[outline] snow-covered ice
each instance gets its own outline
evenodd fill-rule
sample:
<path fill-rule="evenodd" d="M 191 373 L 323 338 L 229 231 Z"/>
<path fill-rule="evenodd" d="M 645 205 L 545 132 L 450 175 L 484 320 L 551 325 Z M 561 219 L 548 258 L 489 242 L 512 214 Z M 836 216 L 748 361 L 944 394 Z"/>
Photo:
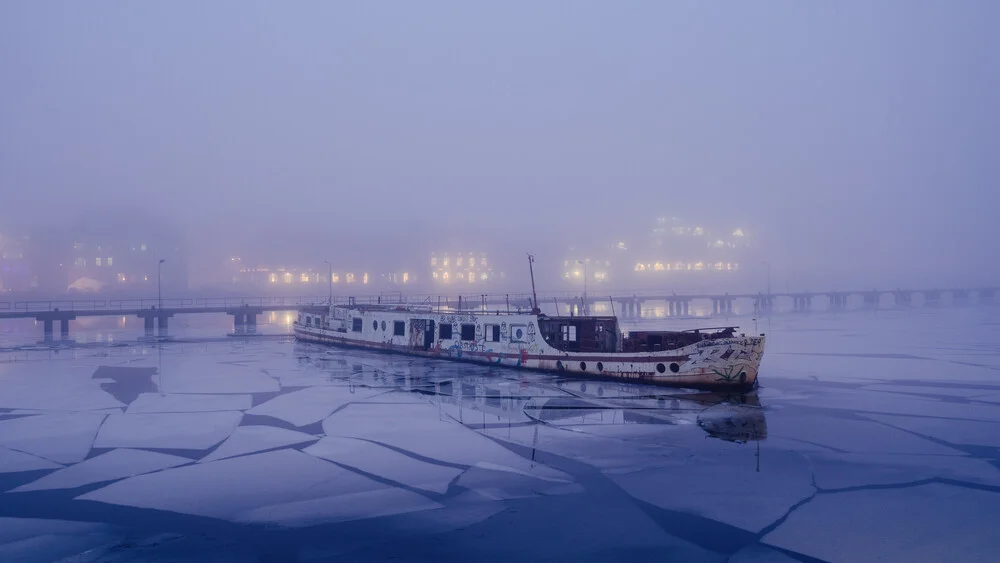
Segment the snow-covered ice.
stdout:
<path fill-rule="evenodd" d="M 248 410 L 252 405 L 252 396 L 245 394 L 173 394 L 145 393 L 139 395 L 128 407 L 125 412 L 129 414 L 154 413 L 176 413 Z"/>
<path fill-rule="evenodd" d="M 62 465 L 37 456 L 18 451 L 0 447 L 0 473 L 10 473 L 60 468 Z"/>
<path fill-rule="evenodd" d="M 304 389 L 280 395 L 249 410 L 248 414 L 268 416 L 289 422 L 297 428 L 323 420 L 335 410 L 348 403 L 361 401 L 385 392 L 384 390 L 361 387 L 335 386 L 323 386 Z"/>

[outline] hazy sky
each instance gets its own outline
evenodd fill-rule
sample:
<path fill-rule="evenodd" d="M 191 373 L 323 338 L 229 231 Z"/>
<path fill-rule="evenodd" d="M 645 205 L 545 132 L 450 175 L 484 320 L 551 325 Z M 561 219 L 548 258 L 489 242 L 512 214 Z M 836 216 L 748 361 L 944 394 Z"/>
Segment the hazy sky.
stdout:
<path fill-rule="evenodd" d="M 992 0 L 890 0 L 831 2 L 402 2 L 271 1 L 71 2 L 13 0 L 0 3 L 0 228 L 68 217 L 108 202 L 147 207 L 175 217 L 183 229 L 224 242 L 238 226 L 295 238 L 311 233 L 383 240 L 477 236 L 492 243 L 528 246 L 531 238 L 564 240 L 575 229 L 615 233 L 663 213 L 751 227 L 763 236 L 777 269 L 819 271 L 847 261 L 868 269 L 904 268 L 926 256 L 972 275 L 995 271 L 998 203 L 1000 4 Z"/>

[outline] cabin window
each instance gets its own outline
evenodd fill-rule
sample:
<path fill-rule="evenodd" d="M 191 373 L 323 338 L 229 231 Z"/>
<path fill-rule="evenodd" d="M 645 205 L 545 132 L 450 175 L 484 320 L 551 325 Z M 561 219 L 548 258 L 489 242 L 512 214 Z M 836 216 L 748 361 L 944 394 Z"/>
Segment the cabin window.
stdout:
<path fill-rule="evenodd" d="M 510 330 L 510 336 L 511 342 L 526 342 L 527 338 L 527 329 L 526 325 L 511 325 Z"/>
<path fill-rule="evenodd" d="M 500 342 L 500 326 L 495 324 L 485 325 L 485 338 L 487 342 Z"/>
<path fill-rule="evenodd" d="M 352 318 L 352 332 L 362 332 L 362 318 L 358 317 Z"/>
<path fill-rule="evenodd" d="M 562 341 L 571 342 L 577 342 L 577 327 L 573 325 L 561 325 L 561 337 Z"/>
<path fill-rule="evenodd" d="M 306 326 L 311 326 L 311 322 L 312 318 L 307 316 L 305 322 Z"/>
<path fill-rule="evenodd" d="M 378 329 L 378 322 L 377 320 L 373 320 L 373 331 L 377 331 Z"/>
<path fill-rule="evenodd" d="M 405 321 L 394 321 L 393 327 L 395 336 L 405 336 Z"/>
<path fill-rule="evenodd" d="M 461 324 L 461 340 L 466 341 L 471 341 L 475 340 L 475 324 Z"/>
<path fill-rule="evenodd" d="M 449 323 L 447 324 L 441 324 L 439 328 L 439 338 L 442 340 L 451 340 L 453 336 L 453 325 Z"/>
<path fill-rule="evenodd" d="M 387 322 L 383 321 L 381 323 L 381 330 L 384 332 L 386 329 L 386 323 Z"/>

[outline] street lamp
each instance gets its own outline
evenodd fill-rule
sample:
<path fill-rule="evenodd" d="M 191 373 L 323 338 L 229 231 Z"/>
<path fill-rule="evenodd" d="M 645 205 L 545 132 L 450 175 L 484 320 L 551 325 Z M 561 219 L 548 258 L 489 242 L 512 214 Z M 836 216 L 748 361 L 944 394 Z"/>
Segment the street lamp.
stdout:
<path fill-rule="evenodd" d="M 330 261 L 326 260 L 324 262 L 329 265 L 328 279 L 329 291 L 328 304 L 332 307 L 332 265 Z"/>
<path fill-rule="evenodd" d="M 577 264 L 582 264 L 584 268 L 584 293 L 583 291 L 584 309 L 583 314 L 588 316 L 588 311 L 589 307 L 587 299 L 587 263 L 584 261 L 577 260 Z"/>
<path fill-rule="evenodd" d="M 157 274 L 158 296 L 158 309 L 162 309 L 162 304 L 161 281 L 161 266 L 165 261 L 165 259 L 160 259 L 157 266 Z"/>

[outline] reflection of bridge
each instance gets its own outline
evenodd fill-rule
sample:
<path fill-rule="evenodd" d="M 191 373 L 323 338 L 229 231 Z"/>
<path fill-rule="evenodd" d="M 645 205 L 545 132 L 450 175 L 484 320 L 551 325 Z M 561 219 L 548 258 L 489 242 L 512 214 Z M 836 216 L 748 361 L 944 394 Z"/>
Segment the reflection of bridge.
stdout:
<path fill-rule="evenodd" d="M 151 336 L 156 325 L 161 336 L 166 336 L 169 318 L 182 314 L 224 313 L 234 317 L 234 326 L 237 332 L 254 332 L 256 328 L 256 316 L 265 312 L 293 310 L 312 307 L 325 309 L 326 305 L 315 305 L 324 299 L 287 297 L 249 298 L 149 299 L 101 300 L 87 300 L 0 302 L 0 320 L 21 318 L 34 319 L 43 323 L 43 330 L 46 341 L 52 339 L 54 323 L 59 322 L 63 340 L 69 335 L 69 321 L 82 317 L 109 316 L 135 316 L 143 319 L 146 335 Z"/>

